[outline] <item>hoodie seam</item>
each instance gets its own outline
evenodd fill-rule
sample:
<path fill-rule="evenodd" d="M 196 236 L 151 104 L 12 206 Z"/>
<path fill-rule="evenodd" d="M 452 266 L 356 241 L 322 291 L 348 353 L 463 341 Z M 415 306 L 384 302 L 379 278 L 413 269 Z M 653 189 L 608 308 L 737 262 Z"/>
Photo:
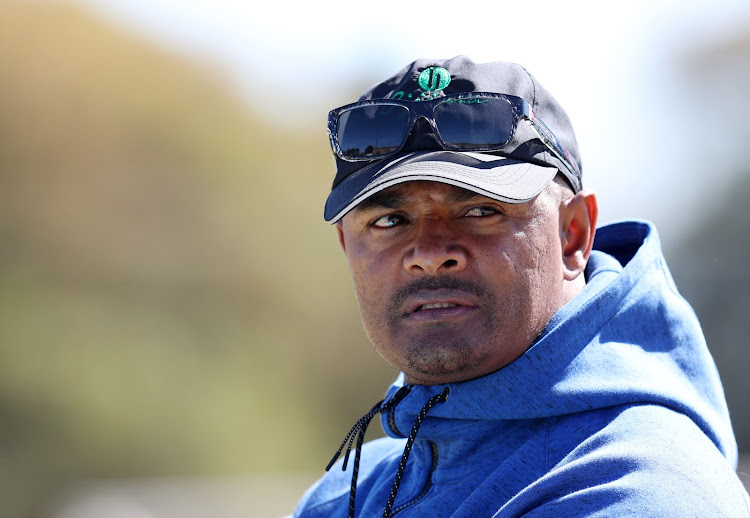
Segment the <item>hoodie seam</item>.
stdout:
<path fill-rule="evenodd" d="M 545 472 L 549 472 L 551 468 L 550 463 L 550 446 L 552 430 L 553 426 L 551 421 L 548 421 L 546 426 L 545 443 L 544 448 L 545 446 Z"/>
<path fill-rule="evenodd" d="M 397 425 L 395 420 L 396 404 L 388 412 L 388 425 L 397 436 L 404 439 L 405 436 L 400 430 Z"/>
<path fill-rule="evenodd" d="M 437 445 L 432 441 L 428 441 L 431 457 L 431 463 L 425 484 L 419 493 L 408 501 L 400 505 L 392 510 L 391 517 L 414 505 L 424 498 L 430 491 L 434 485 L 433 478 L 435 471 L 436 471 L 439 458 L 439 453 Z"/>

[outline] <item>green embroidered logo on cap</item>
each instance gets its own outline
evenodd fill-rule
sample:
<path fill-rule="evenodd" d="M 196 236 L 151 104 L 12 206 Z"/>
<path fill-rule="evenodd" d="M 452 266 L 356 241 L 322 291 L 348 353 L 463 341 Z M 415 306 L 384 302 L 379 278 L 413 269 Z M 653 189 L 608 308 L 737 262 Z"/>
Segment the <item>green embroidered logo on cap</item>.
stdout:
<path fill-rule="evenodd" d="M 421 72 L 417 80 L 419 87 L 428 92 L 434 92 L 445 89 L 449 84 L 451 80 L 450 74 L 445 68 L 434 66 L 435 67 L 430 67 Z"/>

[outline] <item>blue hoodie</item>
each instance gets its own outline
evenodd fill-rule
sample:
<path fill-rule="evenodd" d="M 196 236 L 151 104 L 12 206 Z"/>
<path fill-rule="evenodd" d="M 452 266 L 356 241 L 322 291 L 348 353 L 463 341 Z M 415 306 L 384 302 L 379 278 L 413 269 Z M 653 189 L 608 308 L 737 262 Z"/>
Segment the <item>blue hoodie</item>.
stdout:
<path fill-rule="evenodd" d="M 736 475 L 737 450 L 719 377 L 693 310 L 678 293 L 663 258 L 655 229 L 645 222 L 626 222 L 599 228 L 587 271 L 587 283 L 582 293 L 556 313 L 542 335 L 526 353 L 501 370 L 475 380 L 445 385 L 403 387 L 403 375 L 389 388 L 380 420 L 388 437 L 367 443 L 362 450 L 356 486 L 356 517 L 381 517 L 397 477 L 400 482 L 390 512 L 400 517 L 570 517 L 575 516 L 750 517 L 750 500 Z M 347 517 L 354 461 L 343 472 L 341 462 L 305 494 L 295 513 L 296 518 Z M 404 440 L 416 422 L 421 425 L 412 444 Z M 399 473 L 399 463 L 406 456 L 405 468 Z M 425 417 L 419 415 L 432 397 Z M 435 401 L 448 388 L 447 399 Z"/>

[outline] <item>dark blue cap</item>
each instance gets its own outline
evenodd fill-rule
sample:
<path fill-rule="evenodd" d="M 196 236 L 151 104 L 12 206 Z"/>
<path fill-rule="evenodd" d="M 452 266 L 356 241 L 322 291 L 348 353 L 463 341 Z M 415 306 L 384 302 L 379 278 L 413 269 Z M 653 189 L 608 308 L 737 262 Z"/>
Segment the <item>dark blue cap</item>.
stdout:
<path fill-rule="evenodd" d="M 442 148 L 425 122 L 418 119 L 400 155 L 388 159 L 352 162 L 336 157 L 337 174 L 325 206 L 324 219 L 333 224 L 364 199 L 393 185 L 407 181 L 426 180 L 452 184 L 504 202 L 523 203 L 538 195 L 558 172 L 562 172 L 575 192 L 581 190 L 581 177 L 578 171 L 574 177 L 560 159 L 552 153 L 529 124 L 519 124 L 512 142 L 504 150 L 483 153 L 447 151 Z M 403 100 L 432 98 L 466 92 L 492 92 L 525 98 L 536 114 L 563 144 L 581 171 L 581 161 L 572 125 L 563 109 L 526 69 L 517 64 L 502 62 L 476 64 L 464 55 L 446 60 L 418 59 L 393 76 L 367 90 L 358 100 L 395 98 Z"/>

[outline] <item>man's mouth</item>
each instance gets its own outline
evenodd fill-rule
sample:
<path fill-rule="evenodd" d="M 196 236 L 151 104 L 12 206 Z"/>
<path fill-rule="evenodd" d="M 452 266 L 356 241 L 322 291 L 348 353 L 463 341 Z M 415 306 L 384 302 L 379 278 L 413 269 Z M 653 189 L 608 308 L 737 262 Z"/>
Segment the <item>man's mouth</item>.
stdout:
<path fill-rule="evenodd" d="M 414 311 L 416 312 L 424 310 L 435 309 L 445 308 L 458 307 L 460 304 L 449 302 L 442 302 L 440 303 L 429 303 L 418 306 Z"/>
<path fill-rule="evenodd" d="M 423 323 L 432 323 L 452 321 L 464 318 L 478 310 L 480 306 L 477 297 L 462 290 L 448 289 L 438 289 L 436 290 L 419 290 L 406 298 L 400 312 L 401 316 L 406 322 Z"/>

